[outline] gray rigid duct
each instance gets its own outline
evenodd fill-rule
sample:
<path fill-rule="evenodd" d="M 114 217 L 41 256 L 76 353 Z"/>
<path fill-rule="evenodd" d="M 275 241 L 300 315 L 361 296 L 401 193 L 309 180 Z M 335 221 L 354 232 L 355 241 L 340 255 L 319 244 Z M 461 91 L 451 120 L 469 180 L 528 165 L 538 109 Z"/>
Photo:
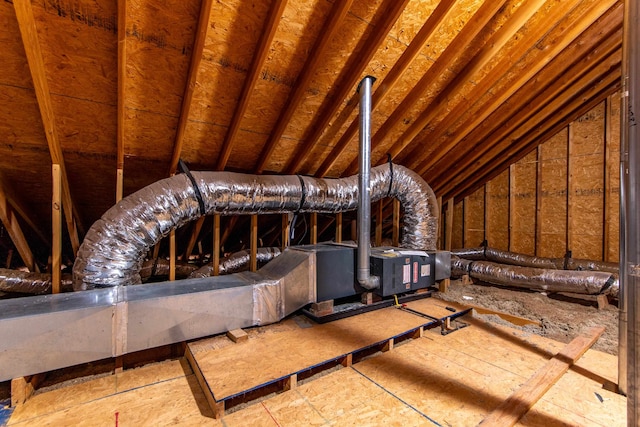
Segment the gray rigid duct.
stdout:
<path fill-rule="evenodd" d="M 139 271 L 146 252 L 172 230 L 205 214 L 247 214 L 305 212 L 334 213 L 357 209 L 358 187 L 357 176 L 339 179 L 326 179 L 301 176 L 251 175 L 228 172 L 192 172 L 193 181 L 184 173 L 158 181 L 124 198 L 106 212 L 89 230 L 78 252 L 73 271 L 73 285 L 75 290 L 136 284 L 141 282 Z M 371 200 L 375 201 L 387 197 L 397 197 L 404 207 L 403 247 L 412 249 L 435 250 L 438 221 L 437 201 L 432 190 L 420 176 L 407 168 L 389 163 L 371 169 L 370 181 Z"/>
<path fill-rule="evenodd" d="M 120 286 L 86 291 L 0 300 L 0 381 L 121 355 L 178 342 L 182 342 L 235 329 L 274 323 L 316 300 L 315 252 L 306 250 L 289 249 L 257 272 L 245 272 L 222 276 L 155 283 L 124 287 Z"/>
<path fill-rule="evenodd" d="M 371 163 L 371 90 L 375 77 L 367 76 L 361 82 L 358 88 L 360 94 L 359 125 L 359 173 L 358 218 L 357 279 L 358 283 L 365 289 L 374 289 L 380 287 L 380 277 L 370 275 L 370 236 L 371 214 L 370 179 Z"/>

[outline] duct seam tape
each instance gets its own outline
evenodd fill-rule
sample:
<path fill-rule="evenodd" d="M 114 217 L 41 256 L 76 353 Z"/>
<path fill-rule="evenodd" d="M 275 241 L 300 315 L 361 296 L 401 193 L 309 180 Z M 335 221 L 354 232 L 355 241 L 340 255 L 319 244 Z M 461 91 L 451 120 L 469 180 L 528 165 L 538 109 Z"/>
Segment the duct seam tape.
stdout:
<path fill-rule="evenodd" d="M 113 332 L 112 349 L 113 357 L 122 355 L 127 352 L 127 333 L 128 311 L 128 302 L 124 301 L 120 301 L 115 304 L 114 308 L 112 334 Z"/>

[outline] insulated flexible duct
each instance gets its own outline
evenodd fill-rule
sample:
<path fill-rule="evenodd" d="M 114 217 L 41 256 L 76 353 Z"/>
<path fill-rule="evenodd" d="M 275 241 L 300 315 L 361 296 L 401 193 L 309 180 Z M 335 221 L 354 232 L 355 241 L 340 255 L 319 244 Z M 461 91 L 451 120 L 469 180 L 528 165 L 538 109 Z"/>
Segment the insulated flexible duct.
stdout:
<path fill-rule="evenodd" d="M 89 230 L 78 252 L 73 271 L 73 285 L 75 290 L 135 284 L 141 283 L 140 270 L 144 254 L 172 230 L 206 214 L 247 214 L 305 212 L 334 213 L 356 209 L 358 193 L 357 176 L 340 179 L 325 179 L 301 176 L 262 176 L 223 172 L 192 172 L 197 191 L 187 175 L 181 174 L 158 181 L 124 198 L 104 214 Z M 412 249 L 435 250 L 438 221 L 438 207 L 434 192 L 420 176 L 405 167 L 390 163 L 372 168 L 370 186 L 372 202 L 387 197 L 397 197 L 404 207 L 403 246 Z"/>
<path fill-rule="evenodd" d="M 157 258 L 144 261 L 140 271 L 141 280 L 144 282 L 152 277 L 159 276 L 168 276 L 170 273 L 170 261 L 163 258 Z M 176 278 L 186 278 L 199 268 L 196 265 L 183 262 L 176 262 L 175 268 Z"/>
<path fill-rule="evenodd" d="M 46 273 L 26 272 L 16 270 L 4 269 L 0 269 L 0 291 L 5 292 L 21 293 L 38 295 L 47 294 L 51 294 L 52 290 L 51 275 Z M 72 282 L 70 274 L 63 274 L 61 280 L 61 287 L 64 292 L 72 290 Z"/>
<path fill-rule="evenodd" d="M 250 250 L 242 250 L 225 257 L 220 261 L 218 273 L 221 275 L 229 274 L 239 272 L 247 269 L 250 262 Z M 264 265 L 281 254 L 281 250 L 276 247 L 257 248 L 256 258 L 258 265 Z M 213 275 L 213 264 L 208 264 L 192 272 L 189 276 L 189 278 L 198 278 L 209 277 Z"/>
<path fill-rule="evenodd" d="M 556 270 L 526 267 L 514 266 L 484 261 L 472 261 L 469 267 L 469 275 L 474 278 L 486 282 L 500 285 L 511 286 L 543 291 L 558 292 L 567 292 L 594 295 L 605 293 L 617 296 L 618 292 L 618 282 L 613 274 L 605 272 Z"/>
<path fill-rule="evenodd" d="M 505 251 L 489 247 L 481 247 L 477 248 L 468 248 L 453 250 L 452 254 L 468 260 L 483 260 L 512 265 L 526 267 L 552 269 L 569 270 L 577 270 L 602 271 L 612 273 L 618 273 L 619 268 L 617 263 L 569 258 L 552 258 L 532 256 L 523 254 Z"/>

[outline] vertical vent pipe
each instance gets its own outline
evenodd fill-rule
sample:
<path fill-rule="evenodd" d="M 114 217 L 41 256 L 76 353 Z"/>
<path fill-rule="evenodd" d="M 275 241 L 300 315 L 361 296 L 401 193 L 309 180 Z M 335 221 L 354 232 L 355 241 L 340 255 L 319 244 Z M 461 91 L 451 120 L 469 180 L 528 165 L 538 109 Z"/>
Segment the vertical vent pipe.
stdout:
<path fill-rule="evenodd" d="M 358 243 L 357 258 L 358 262 L 357 275 L 357 281 L 364 289 L 374 289 L 380 287 L 379 277 L 370 275 L 370 236 L 371 214 L 370 180 L 371 158 L 371 88 L 376 78 L 367 75 L 359 84 L 358 89 L 360 95 L 359 116 L 359 171 L 358 182 L 359 186 L 358 197 Z"/>

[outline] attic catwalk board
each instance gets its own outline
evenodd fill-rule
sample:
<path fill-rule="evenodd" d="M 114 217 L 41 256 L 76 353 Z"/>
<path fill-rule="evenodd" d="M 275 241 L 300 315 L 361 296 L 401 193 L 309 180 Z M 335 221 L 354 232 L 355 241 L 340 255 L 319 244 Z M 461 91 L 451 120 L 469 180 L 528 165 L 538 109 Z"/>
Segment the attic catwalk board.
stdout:
<path fill-rule="evenodd" d="M 296 381 L 330 365 L 351 365 L 353 358 L 380 350 L 385 351 L 393 347 L 395 341 L 410 336 L 420 337 L 422 328 L 436 326 L 438 321 L 455 314 L 434 303 L 420 301 L 421 312 L 427 314 L 427 318 L 391 307 L 319 325 L 309 323 L 307 328 L 295 328 L 277 333 L 271 333 L 259 339 L 249 340 L 241 345 L 215 348 L 218 338 L 188 344 L 188 356 L 205 392 L 209 394 L 209 400 L 218 417 L 239 398 L 245 402 L 252 393 L 263 394 L 256 389 L 280 391 L 295 386 Z"/>
<path fill-rule="evenodd" d="M 116 412 L 121 425 L 161 425 L 165 424 L 226 426 L 325 425 L 415 425 L 475 425 L 525 382 L 555 354 L 565 346 L 561 343 L 513 329 L 491 325 L 473 319 L 471 326 L 442 337 L 437 330 L 426 331 L 421 338 L 409 340 L 380 355 L 312 379 L 290 390 L 243 407 L 216 420 L 192 371 L 184 359 L 164 362 L 40 394 L 18 407 L 9 421 L 8 426 L 79 424 L 115 425 Z M 626 398 L 602 389 L 602 384 L 616 379 L 617 358 L 590 349 L 546 394 L 517 425 L 526 426 L 557 426 L 561 425 L 604 426 L 625 426 Z M 225 338 L 201 343 L 201 351 L 233 352 L 253 341 L 268 341 L 274 336 L 297 330 L 309 331 L 319 326 L 301 327 L 293 319 L 271 326 L 249 330 L 249 340 L 237 345 Z M 389 310 L 379 310 L 377 321 L 380 329 L 389 324 Z M 250 377 L 264 368 L 261 363 L 241 372 L 243 376 Z M 300 346 L 301 342 L 290 342 L 278 350 L 283 354 Z M 365 323 L 360 332 L 367 335 L 373 327 Z"/>

